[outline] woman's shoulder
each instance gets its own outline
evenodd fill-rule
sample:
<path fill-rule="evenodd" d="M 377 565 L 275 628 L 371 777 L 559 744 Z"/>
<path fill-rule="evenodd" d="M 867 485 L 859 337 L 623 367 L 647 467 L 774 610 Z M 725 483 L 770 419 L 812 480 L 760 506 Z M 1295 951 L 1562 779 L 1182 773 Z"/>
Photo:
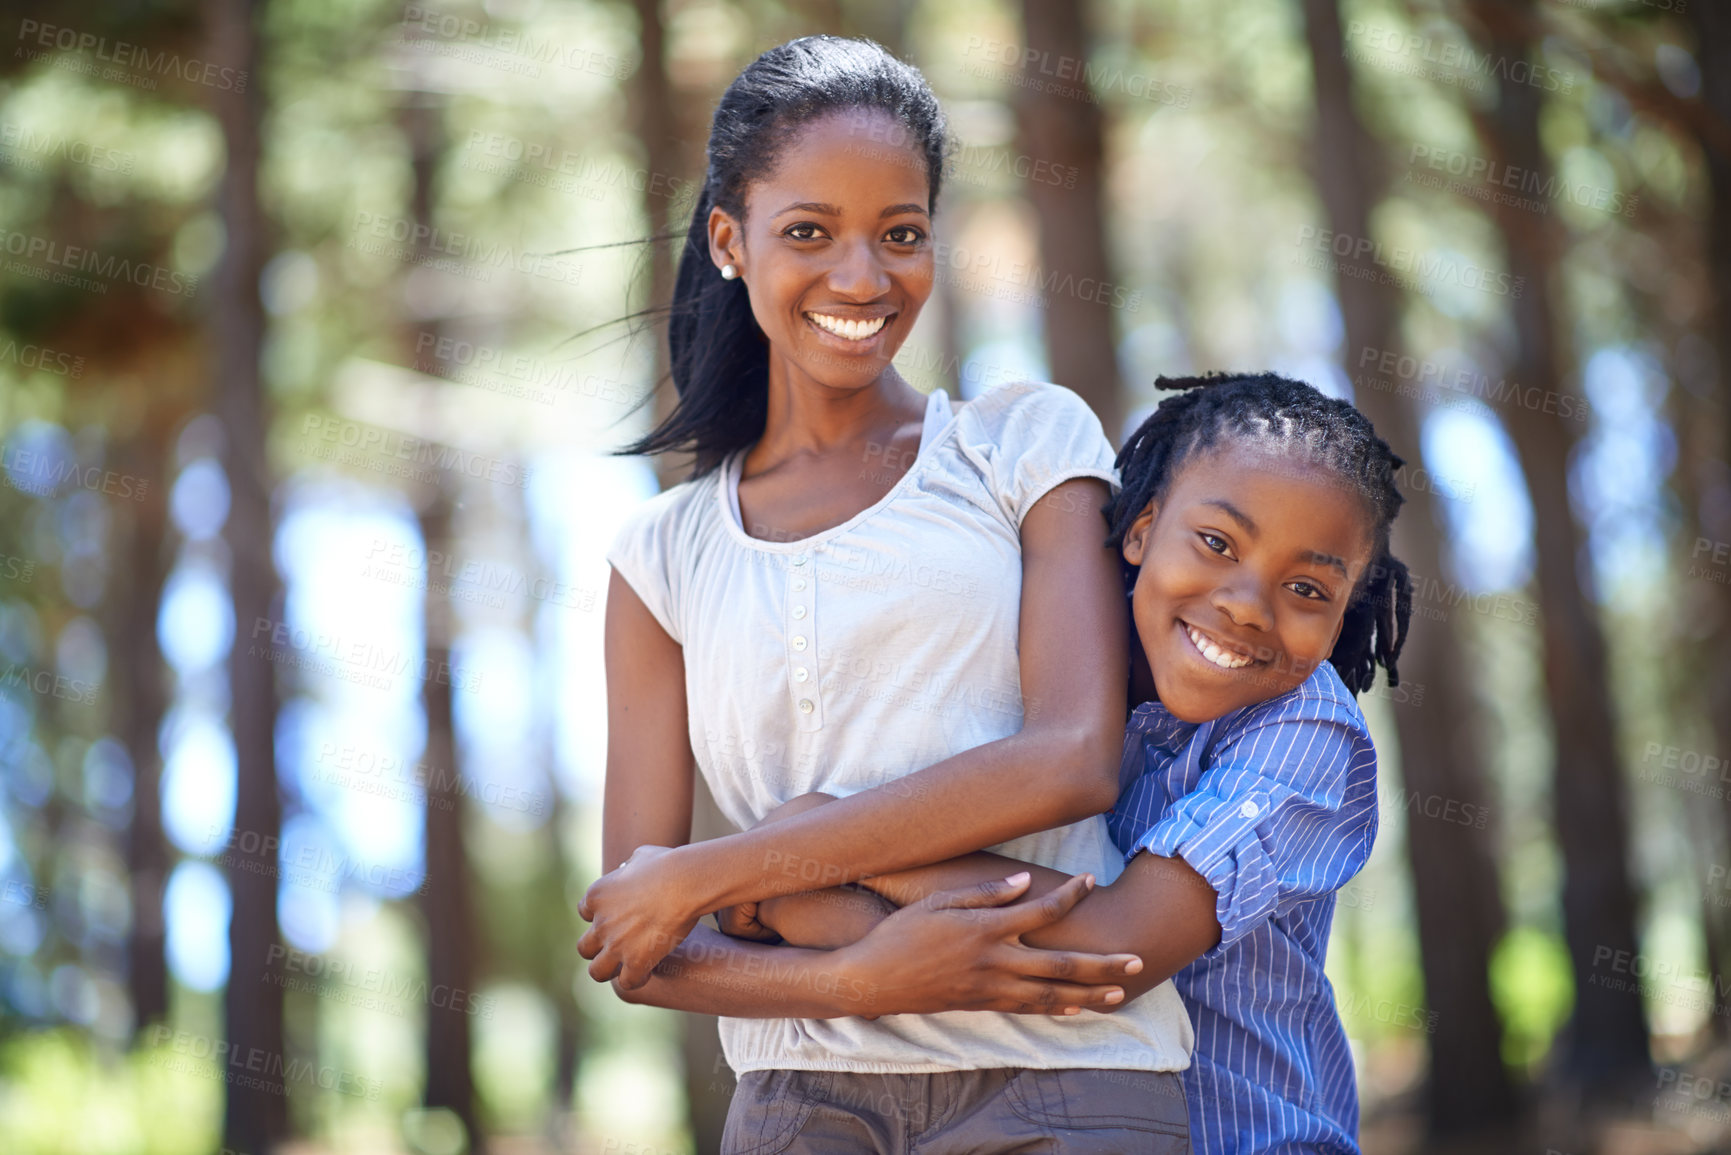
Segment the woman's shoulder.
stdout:
<path fill-rule="evenodd" d="M 1064 386 L 1045 382 L 1021 381 L 998 385 L 968 402 L 958 416 L 958 426 L 964 441 L 1001 446 L 1019 451 L 1043 440 L 1067 440 L 1079 434 L 1105 436 L 1097 415 L 1079 395 Z"/>
<path fill-rule="evenodd" d="M 686 535 L 694 526 L 695 521 L 713 512 L 715 489 L 722 474 L 719 469 L 701 477 L 680 482 L 639 502 L 622 518 L 616 540 L 620 543 L 646 538 L 666 536 L 676 539 Z"/>

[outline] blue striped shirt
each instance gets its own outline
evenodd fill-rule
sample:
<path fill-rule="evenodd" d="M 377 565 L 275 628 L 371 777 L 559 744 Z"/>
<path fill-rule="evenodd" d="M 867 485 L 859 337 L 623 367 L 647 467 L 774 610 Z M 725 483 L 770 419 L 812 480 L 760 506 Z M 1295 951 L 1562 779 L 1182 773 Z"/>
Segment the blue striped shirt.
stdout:
<path fill-rule="evenodd" d="M 1107 817 L 1113 838 L 1128 860 L 1141 850 L 1185 860 L 1215 888 L 1222 942 L 1173 978 L 1196 1027 L 1195 1059 L 1184 1076 L 1194 1150 L 1200 1153 L 1357 1152 L 1358 1108 L 1352 1058 L 1324 966 L 1336 892 L 1364 866 L 1377 829 L 1375 754 L 1363 715 L 1331 665 L 1323 663 L 1298 689 L 1201 724 L 1181 722 L 1155 701 L 1134 710 L 1126 734 L 1119 801 Z"/>

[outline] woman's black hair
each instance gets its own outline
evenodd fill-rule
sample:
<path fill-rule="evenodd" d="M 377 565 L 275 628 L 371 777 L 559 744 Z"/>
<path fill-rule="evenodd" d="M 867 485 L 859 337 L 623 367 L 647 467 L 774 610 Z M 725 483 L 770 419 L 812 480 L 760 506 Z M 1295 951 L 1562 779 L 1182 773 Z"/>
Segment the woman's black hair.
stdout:
<path fill-rule="evenodd" d="M 1156 379 L 1155 388 L 1185 391 L 1164 400 L 1128 440 L 1116 459 L 1123 488 L 1104 511 L 1112 529 L 1109 543 L 1116 549 L 1149 502 L 1163 498 L 1183 462 L 1193 454 L 1212 447 L 1228 436 L 1298 450 L 1311 462 L 1333 470 L 1364 498 L 1373 524 L 1373 559 L 1354 592 L 1330 660 L 1345 685 L 1356 695 L 1373 686 L 1377 664 L 1386 670 L 1389 686 L 1399 685 L 1396 661 L 1405 643 L 1411 611 L 1412 584 L 1406 566 L 1389 553 L 1389 530 L 1404 500 L 1393 480 L 1404 463 L 1376 433 L 1368 419 L 1348 402 L 1328 397 L 1309 385 L 1270 373 Z M 1134 584 L 1137 568 L 1125 561 L 1126 582 Z"/>
<path fill-rule="evenodd" d="M 707 149 L 707 169 L 679 260 L 669 317 L 670 369 L 679 402 L 663 424 L 620 452 L 631 455 L 680 450 L 695 454 L 693 477 L 713 471 L 731 452 L 748 447 L 762 436 L 767 416 L 768 343 L 754 317 L 743 281 L 723 279 L 709 255 L 708 220 L 715 206 L 744 221 L 746 188 L 770 172 L 780 149 L 805 123 L 833 113 L 857 109 L 890 114 L 924 156 L 929 180 L 929 209 L 935 209 L 943 172 L 946 143 L 944 119 L 936 99 L 921 73 L 870 40 L 812 36 L 791 41 L 763 53 L 730 84 L 715 111 Z M 862 132 L 862 146 L 884 148 L 871 137 Z"/>

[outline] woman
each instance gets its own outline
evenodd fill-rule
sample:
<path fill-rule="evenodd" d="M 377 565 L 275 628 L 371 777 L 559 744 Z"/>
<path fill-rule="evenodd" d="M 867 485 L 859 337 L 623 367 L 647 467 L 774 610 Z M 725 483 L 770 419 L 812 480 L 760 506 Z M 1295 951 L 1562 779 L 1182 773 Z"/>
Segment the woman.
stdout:
<path fill-rule="evenodd" d="M 1108 1017 L 1075 1012 L 1123 1000 L 1112 980 L 1140 969 L 1134 957 L 1031 951 L 1018 935 L 1063 916 L 1099 875 L 1109 882 L 1123 868 L 1100 815 L 1116 797 L 1127 663 L 1125 613 L 1101 514 L 1113 478 L 1111 449 L 1085 405 L 1057 386 L 1011 385 L 955 409 L 941 390 L 923 399 L 890 364 L 932 289 L 931 215 L 943 173 L 943 117 L 920 75 L 868 42 L 813 37 L 766 52 L 731 85 L 714 116 L 707 176 L 676 283 L 671 343 L 680 407 L 633 451 L 692 450 L 695 475 L 635 513 L 613 550 L 607 625 L 609 736 L 603 877 L 585 897 L 583 955 L 630 1000 L 721 1014 L 723 1046 L 741 1081 L 728 1118 L 727 1151 L 902 1149 L 980 1151 L 1188 1150 L 1182 1094 L 1174 1074 L 1188 1063 L 1191 1027 L 1169 982 Z M 696 925 L 705 912 L 939 860 L 984 847 L 1077 876 L 1040 904 L 985 911 L 1024 892 L 1027 876 L 895 914 L 854 946 L 831 952 L 762 947 Z M 795 796 L 822 790 L 840 801 L 723 839 L 688 846 L 694 756 L 725 814 L 744 828 Z"/>

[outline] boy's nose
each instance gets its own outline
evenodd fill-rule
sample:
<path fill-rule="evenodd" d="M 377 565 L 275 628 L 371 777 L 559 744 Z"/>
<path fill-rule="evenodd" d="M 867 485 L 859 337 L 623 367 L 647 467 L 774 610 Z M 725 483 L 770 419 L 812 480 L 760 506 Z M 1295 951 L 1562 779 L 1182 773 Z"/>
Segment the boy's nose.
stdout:
<path fill-rule="evenodd" d="M 1217 588 L 1212 599 L 1215 607 L 1238 627 L 1266 630 L 1272 627 L 1272 613 L 1269 600 L 1259 586 L 1224 586 Z"/>

